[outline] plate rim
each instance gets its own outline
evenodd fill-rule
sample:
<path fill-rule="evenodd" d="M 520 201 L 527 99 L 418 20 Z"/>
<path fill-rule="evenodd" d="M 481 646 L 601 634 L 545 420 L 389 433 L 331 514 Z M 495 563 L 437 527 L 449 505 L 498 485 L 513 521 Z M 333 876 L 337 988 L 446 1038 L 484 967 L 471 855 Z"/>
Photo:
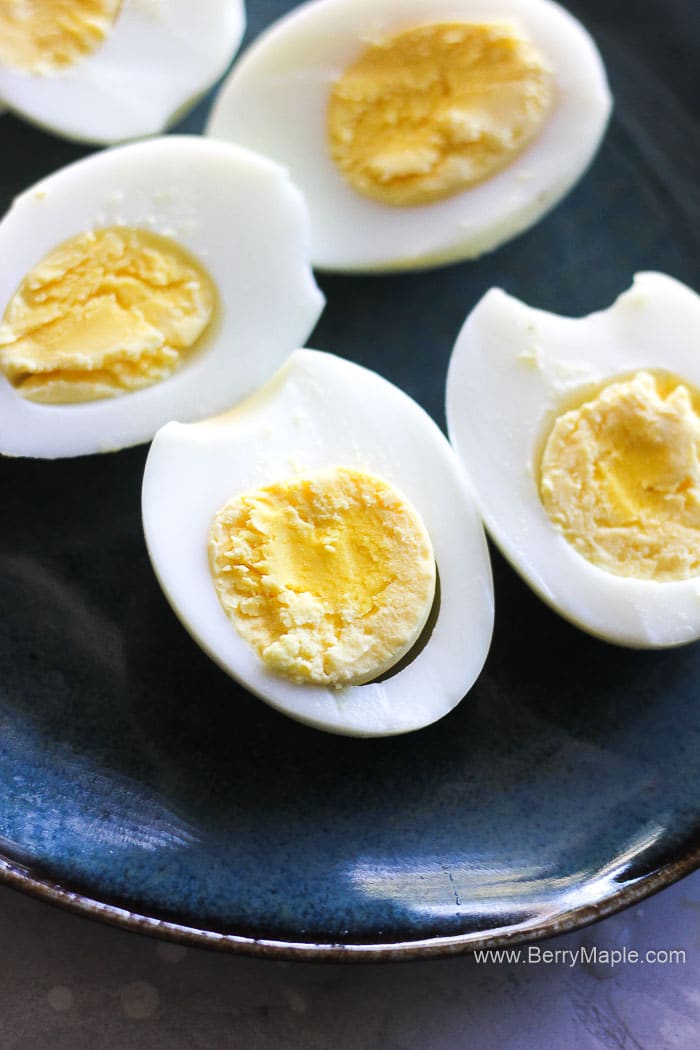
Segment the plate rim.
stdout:
<path fill-rule="evenodd" d="M 334 962 L 339 963 L 416 961 L 470 955 L 479 950 L 508 948 L 576 931 L 638 903 L 700 869 L 700 836 L 695 832 L 690 846 L 655 869 L 628 882 L 616 892 L 603 897 L 599 901 L 572 908 L 535 923 L 483 930 L 465 931 L 459 934 L 385 943 L 315 942 L 253 937 L 204 929 L 147 915 L 70 890 L 58 884 L 31 874 L 24 866 L 0 856 L 0 884 L 83 917 L 131 932 L 191 947 L 207 948 L 235 955 L 283 961 Z"/>

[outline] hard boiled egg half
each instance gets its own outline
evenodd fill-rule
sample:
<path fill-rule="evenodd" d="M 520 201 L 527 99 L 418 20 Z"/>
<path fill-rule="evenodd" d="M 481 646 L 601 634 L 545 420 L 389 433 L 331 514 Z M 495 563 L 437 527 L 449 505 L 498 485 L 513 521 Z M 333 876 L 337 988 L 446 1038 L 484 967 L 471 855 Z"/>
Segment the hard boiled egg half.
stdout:
<path fill-rule="evenodd" d="M 674 646 L 700 638 L 700 297 L 678 281 L 659 273 L 641 273 L 609 309 L 578 319 L 556 316 L 528 306 L 496 289 L 487 293 L 468 318 L 456 342 L 447 378 L 447 413 L 450 438 L 467 473 L 487 528 L 513 566 L 546 602 L 579 627 L 612 642 L 633 647 Z"/>
<path fill-rule="evenodd" d="M 285 165 L 307 198 L 311 214 L 313 262 L 317 267 L 337 271 L 390 270 L 423 267 L 477 256 L 511 238 L 535 222 L 568 191 L 590 162 L 605 128 L 611 106 L 602 62 L 588 33 L 569 13 L 549 0 L 316 0 L 298 7 L 261 36 L 235 65 L 219 96 L 207 129 L 211 136 L 245 144 Z"/>
<path fill-rule="evenodd" d="M 240 44 L 246 24 L 243 0 L 86 0 L 5 0 L 0 5 L 0 101 L 18 114 L 59 135 L 84 142 L 111 143 L 157 133 L 180 116 L 204 94 L 228 66 Z"/>
<path fill-rule="evenodd" d="M 323 352 L 299 349 L 263 390 L 227 414 L 190 425 L 171 423 L 158 432 L 149 453 L 143 485 L 143 524 L 152 564 L 170 603 L 192 636 L 223 669 L 259 697 L 291 717 L 321 729 L 354 736 L 380 736 L 416 730 L 447 714 L 471 688 L 485 660 L 493 627 L 493 596 L 489 562 L 483 531 L 449 445 L 434 423 L 408 396 L 375 373 Z"/>
<path fill-rule="evenodd" d="M 280 167 L 243 149 L 198 138 L 171 136 L 103 151 L 58 172 L 21 194 L 0 224 L 0 454 L 51 458 L 109 451 L 149 440 L 160 426 L 172 419 L 193 420 L 227 409 L 266 381 L 313 328 L 324 303 L 308 264 L 308 223 L 303 199 Z"/>

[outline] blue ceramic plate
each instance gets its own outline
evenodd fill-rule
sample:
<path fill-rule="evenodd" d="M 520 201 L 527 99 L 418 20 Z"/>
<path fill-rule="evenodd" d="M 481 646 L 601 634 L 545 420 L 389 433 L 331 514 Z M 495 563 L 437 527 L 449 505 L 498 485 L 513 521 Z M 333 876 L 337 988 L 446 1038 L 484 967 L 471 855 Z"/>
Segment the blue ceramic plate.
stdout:
<path fill-rule="evenodd" d="M 591 639 L 557 619 L 494 554 L 497 609 L 495 640 L 485 669 L 469 698 L 440 724 L 406 737 L 368 741 L 331 737 L 292 723 L 242 691 L 201 653 L 173 616 L 151 572 L 141 533 L 139 499 L 146 449 L 59 462 L 0 461 L 0 874 L 8 883 L 122 925 L 241 951 L 287 956 L 414 957 L 554 933 L 606 914 L 670 882 L 700 863 L 700 647 L 653 653 L 625 651 Z M 608 0 L 578 0 L 570 6 L 597 36 L 618 103 L 609 134 L 590 172 L 565 202 L 529 233 L 480 261 L 423 274 L 368 278 L 322 277 L 329 304 L 311 344 L 375 368 L 423 403 L 442 426 L 445 365 L 463 317 L 493 283 L 534 305 L 575 315 L 606 306 L 640 269 L 661 269 L 696 287 L 698 127 L 693 119 L 697 19 L 686 0 L 636 0 L 634 22 L 619 19 Z M 30 181 L 87 152 L 5 116 L 0 119 L 2 205 Z M 250 0 L 250 38 L 292 4 Z M 204 126 L 207 102 L 182 127 L 193 132 Z"/>

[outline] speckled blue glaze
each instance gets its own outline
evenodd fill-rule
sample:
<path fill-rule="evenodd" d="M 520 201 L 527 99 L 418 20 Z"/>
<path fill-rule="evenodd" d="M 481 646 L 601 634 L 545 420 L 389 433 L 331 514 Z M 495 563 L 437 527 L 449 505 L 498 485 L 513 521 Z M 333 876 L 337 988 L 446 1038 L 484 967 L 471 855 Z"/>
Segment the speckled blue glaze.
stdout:
<path fill-rule="evenodd" d="M 594 641 L 559 619 L 494 555 L 497 608 L 495 639 L 485 670 L 467 701 L 437 725 L 407 737 L 366 741 L 331 737 L 292 723 L 243 692 L 202 654 L 172 615 L 150 570 L 140 527 L 139 499 L 145 449 L 65 462 L 0 461 L 0 851 L 15 871 L 113 905 L 198 929 L 299 943 L 391 944 L 527 929 L 592 905 L 603 910 L 622 890 L 687 856 L 700 837 L 700 647 L 639 654 Z M 627 286 L 635 269 L 660 269 L 698 287 L 697 204 L 690 191 L 698 133 L 692 120 L 691 8 L 680 1 L 638 0 L 634 25 L 620 26 L 605 0 L 582 0 L 570 6 L 598 36 L 618 102 L 610 133 L 589 174 L 565 202 L 529 233 L 479 261 L 427 273 L 386 277 L 321 277 L 329 305 L 310 343 L 374 368 L 415 396 L 443 426 L 444 377 L 451 346 L 465 315 L 487 288 L 496 283 L 533 305 L 574 314 L 604 307 Z M 3 116 L 0 121 L 2 199 L 5 204 L 30 180 L 88 152 Z M 249 2 L 249 40 L 292 3 Z M 208 100 L 178 130 L 201 130 Z"/>

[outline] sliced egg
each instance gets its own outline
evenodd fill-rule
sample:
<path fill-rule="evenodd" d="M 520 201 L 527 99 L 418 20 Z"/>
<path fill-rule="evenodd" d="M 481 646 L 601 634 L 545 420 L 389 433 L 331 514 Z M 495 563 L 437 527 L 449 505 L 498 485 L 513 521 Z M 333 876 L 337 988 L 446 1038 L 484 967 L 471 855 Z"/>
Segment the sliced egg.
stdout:
<path fill-rule="evenodd" d="M 600 56 L 585 29 L 562 8 L 548 0 L 314 0 L 291 12 L 260 37 L 234 67 L 217 100 L 206 133 L 246 145 L 284 164 L 307 198 L 311 214 L 313 261 L 318 268 L 341 271 L 390 270 L 423 267 L 474 257 L 501 244 L 534 223 L 567 192 L 589 164 L 604 131 L 610 110 L 610 96 Z"/>
<path fill-rule="evenodd" d="M 468 476 L 487 529 L 514 567 L 545 601 L 580 628 L 609 641 L 630 647 L 649 648 L 679 645 L 700 638 L 700 297 L 675 279 L 659 273 L 641 273 L 609 309 L 578 319 L 557 316 L 528 306 L 497 289 L 488 292 L 467 319 L 454 348 L 447 379 L 447 413 L 450 438 Z"/>
<path fill-rule="evenodd" d="M 149 440 L 168 420 L 192 421 L 227 409 L 265 382 L 312 329 L 324 304 L 308 264 L 308 223 L 303 199 L 280 167 L 243 149 L 198 138 L 173 136 L 107 150 L 63 169 L 21 194 L 0 224 L 0 254 L 4 261 L 0 276 L 0 453 L 49 458 L 109 451 Z"/>
<path fill-rule="evenodd" d="M 45 128 L 67 138 L 96 143 L 111 143 L 155 134 L 179 117 L 203 95 L 227 68 L 241 42 L 245 26 L 245 11 L 242 0 L 205 0 L 196 4 L 186 0 L 44 0 L 40 3 L 23 0 L 5 0 L 0 6 L 0 99 L 10 109 Z"/>
<path fill-rule="evenodd" d="M 291 717 L 321 729 L 354 736 L 380 736 L 411 731 L 434 722 L 458 704 L 477 678 L 489 647 L 493 623 L 493 591 L 484 534 L 450 447 L 434 423 L 407 395 L 371 371 L 320 351 L 298 350 L 264 389 L 229 413 L 191 425 L 171 423 L 158 432 L 149 453 L 143 485 L 143 523 L 151 562 L 170 603 L 191 635 L 224 670 L 259 697 Z M 236 613 L 248 622 L 237 629 Z"/>

